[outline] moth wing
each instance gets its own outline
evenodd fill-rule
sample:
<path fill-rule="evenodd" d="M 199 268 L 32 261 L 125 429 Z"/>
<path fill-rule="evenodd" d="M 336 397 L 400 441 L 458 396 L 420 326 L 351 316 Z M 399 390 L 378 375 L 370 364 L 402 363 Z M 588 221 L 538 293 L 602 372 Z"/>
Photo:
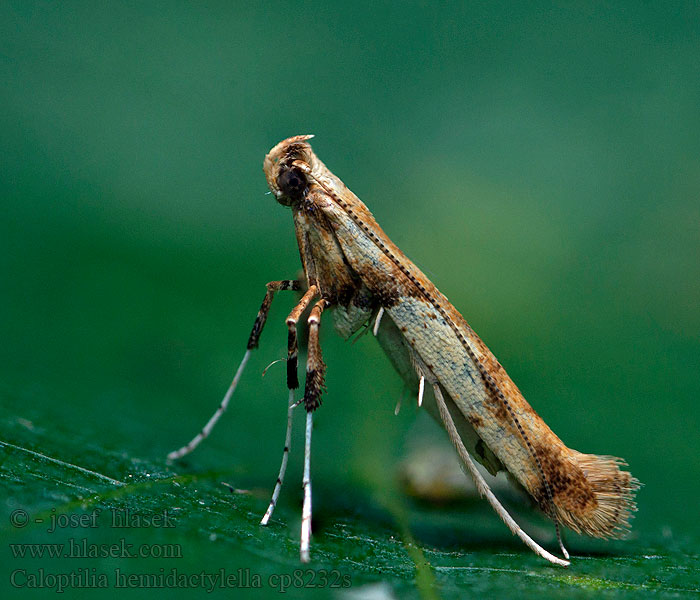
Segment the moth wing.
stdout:
<path fill-rule="evenodd" d="M 411 393 L 416 397 L 419 385 L 419 377 L 417 373 L 415 352 L 408 343 L 405 337 L 391 318 L 386 318 L 381 321 L 377 334 L 377 340 L 397 372 L 408 387 Z M 491 450 L 467 419 L 464 414 L 446 390 L 441 386 L 449 410 L 465 446 L 478 462 L 484 466 L 490 474 L 495 475 L 504 468 L 501 462 Z M 426 386 L 423 397 L 423 405 L 426 409 L 437 422 L 441 422 L 433 391 L 431 386 Z"/>

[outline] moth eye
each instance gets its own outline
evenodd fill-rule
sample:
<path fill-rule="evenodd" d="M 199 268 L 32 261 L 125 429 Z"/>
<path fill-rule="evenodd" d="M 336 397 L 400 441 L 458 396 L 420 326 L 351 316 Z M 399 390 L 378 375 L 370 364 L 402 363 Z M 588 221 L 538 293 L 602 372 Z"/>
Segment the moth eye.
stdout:
<path fill-rule="evenodd" d="M 278 187 L 284 196 L 292 199 L 296 199 L 302 196 L 307 187 L 307 181 L 303 173 L 298 169 L 292 167 L 282 172 L 277 179 L 277 183 Z"/>

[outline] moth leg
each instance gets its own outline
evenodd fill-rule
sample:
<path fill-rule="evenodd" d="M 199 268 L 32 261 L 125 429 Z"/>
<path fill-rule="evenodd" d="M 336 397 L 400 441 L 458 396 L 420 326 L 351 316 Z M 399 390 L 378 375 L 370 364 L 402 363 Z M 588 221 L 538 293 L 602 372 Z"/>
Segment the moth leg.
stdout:
<path fill-rule="evenodd" d="M 373 329 L 373 335 L 376 337 L 378 333 L 379 328 L 384 312 L 384 308 L 380 307 L 377 313 L 374 324 Z"/>
<path fill-rule="evenodd" d="M 399 398 L 395 407 L 394 414 L 396 416 L 399 414 L 401 407 L 403 401 L 408 390 L 408 388 L 404 387 Z"/>
<path fill-rule="evenodd" d="M 222 401 L 217 409 L 199 433 L 188 443 L 177 450 L 170 452 L 167 456 L 167 460 L 176 460 L 192 452 L 209 434 L 225 411 L 236 388 L 245 367 L 250 357 L 251 351 L 258 346 L 259 339 L 265 324 L 274 295 L 278 291 L 292 290 L 297 291 L 301 289 L 301 282 L 297 280 L 270 281 L 266 286 L 267 291 L 257 315 L 247 345 L 247 350 Z"/>
<path fill-rule="evenodd" d="M 311 286 L 285 320 L 289 330 L 288 337 L 287 384 L 289 391 L 289 401 L 287 417 L 287 426 L 285 438 L 285 442 L 279 474 L 274 488 L 272 498 L 267 510 L 261 521 L 261 525 L 267 525 L 275 509 L 283 483 L 286 472 L 290 448 L 293 413 L 293 409 L 304 400 L 294 401 L 294 390 L 299 387 L 297 372 L 297 362 L 298 352 L 296 328 L 299 317 L 306 309 L 317 293 L 317 286 Z"/>
<path fill-rule="evenodd" d="M 446 404 L 439 385 L 434 383 L 433 388 L 440 415 L 450 438 L 462 461 L 475 483 L 480 495 L 488 500 L 492 507 L 509 528 L 513 534 L 517 535 L 526 545 L 538 555 L 555 564 L 562 566 L 569 566 L 569 561 L 561 559 L 553 555 L 540 546 L 523 531 L 497 499 L 472 460 L 460 437 Z"/>
<path fill-rule="evenodd" d="M 304 402 L 307 412 L 312 412 L 321 405 L 321 394 L 325 386 L 325 374 L 326 366 L 322 358 L 322 354 L 319 341 L 319 330 L 321 315 L 328 304 L 328 300 L 322 299 L 315 304 L 307 321 L 309 326 L 308 352 L 306 370 L 306 380 L 304 396 Z"/>
<path fill-rule="evenodd" d="M 426 379 L 426 375 L 428 376 L 428 380 L 431 385 L 435 385 L 438 381 L 435 377 L 427 368 L 417 354 L 413 351 L 409 351 L 409 356 L 413 367 L 419 379 L 418 393 L 417 398 L 417 405 L 420 409 L 422 405 Z"/>
<path fill-rule="evenodd" d="M 289 389 L 289 403 L 287 415 L 287 426 L 285 438 L 285 444 L 280 469 L 271 500 L 269 505 L 261 521 L 261 525 L 267 525 L 275 509 L 283 483 L 287 467 L 290 448 L 292 427 L 293 411 L 303 400 L 294 401 L 294 389 Z"/>
<path fill-rule="evenodd" d="M 312 504 L 310 465 L 312 422 L 313 412 L 320 404 L 320 396 L 324 386 L 325 365 L 322 358 L 319 340 L 319 327 L 322 312 L 328 303 L 325 299 L 321 299 L 314 306 L 308 319 L 309 329 L 309 334 L 305 392 L 303 400 L 307 411 L 306 420 L 303 484 L 304 498 L 303 502 L 300 550 L 300 558 L 302 562 L 310 562 L 309 552 L 311 528 Z"/>
<path fill-rule="evenodd" d="M 287 387 L 290 389 L 297 389 L 299 385 L 297 370 L 298 356 L 297 327 L 297 323 L 302 314 L 307 308 L 311 302 L 318 293 L 318 289 L 315 285 L 311 285 L 299 302 L 292 310 L 286 320 L 286 324 L 288 328 L 288 346 L 287 369 Z"/>
<path fill-rule="evenodd" d="M 300 543 L 300 560 L 305 563 L 310 562 L 310 554 L 309 550 L 311 530 L 311 516 L 312 512 L 311 503 L 310 455 L 313 412 L 307 412 L 306 417 L 305 445 L 303 481 L 302 483 L 304 495 L 302 514 L 301 536 Z"/>
<path fill-rule="evenodd" d="M 422 375 L 420 376 L 419 385 L 418 396 L 417 400 L 417 404 L 419 408 L 422 406 L 423 397 L 424 393 L 425 381 L 425 377 L 426 376 Z"/>

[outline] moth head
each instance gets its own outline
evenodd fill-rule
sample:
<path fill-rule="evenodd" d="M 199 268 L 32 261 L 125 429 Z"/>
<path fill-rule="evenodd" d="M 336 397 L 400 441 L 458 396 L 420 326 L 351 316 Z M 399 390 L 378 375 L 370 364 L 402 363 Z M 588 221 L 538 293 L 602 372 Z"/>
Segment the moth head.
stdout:
<path fill-rule="evenodd" d="M 286 139 L 275 146 L 265 158 L 263 166 L 269 188 L 280 203 L 286 206 L 290 206 L 297 203 L 304 198 L 309 186 L 309 181 L 305 171 L 309 169 L 313 154 L 310 145 L 305 141 L 314 136 L 304 135 Z"/>
<path fill-rule="evenodd" d="M 289 205 L 303 198 L 308 188 L 308 182 L 306 176 L 301 169 L 294 165 L 280 169 L 277 179 L 277 185 L 279 192 L 278 199 L 281 203 Z"/>

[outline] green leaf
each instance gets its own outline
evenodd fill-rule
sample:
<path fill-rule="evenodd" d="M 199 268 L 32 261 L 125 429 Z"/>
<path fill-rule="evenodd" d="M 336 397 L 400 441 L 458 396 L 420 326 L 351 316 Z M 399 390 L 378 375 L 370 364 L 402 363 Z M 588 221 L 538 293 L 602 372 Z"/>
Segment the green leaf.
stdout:
<path fill-rule="evenodd" d="M 169 465 L 159 456 L 135 456 L 104 444 L 97 429 L 78 428 L 72 419 L 47 423 L 21 416 L 38 412 L 24 409 L 18 399 L 5 398 L 15 415 L 4 419 L 1 448 L 0 485 L 5 502 L 1 522 L 5 590 L 23 597 L 64 585 L 73 597 L 91 597 L 97 586 L 106 585 L 112 594 L 136 594 L 147 585 L 154 596 L 183 597 L 213 586 L 213 594 L 271 595 L 285 586 L 287 597 L 300 597 L 312 590 L 323 597 L 342 597 L 343 591 L 354 590 L 398 598 L 450 598 L 468 594 L 477 596 L 586 597 L 603 592 L 619 597 L 633 597 L 645 591 L 668 597 L 697 591 L 698 557 L 675 538 L 656 544 L 648 534 L 607 545 L 578 539 L 570 540 L 572 566 L 566 570 L 546 564 L 510 537 L 493 513 L 478 500 L 436 509 L 407 500 L 391 486 L 378 490 L 363 490 L 340 477 L 336 481 L 322 481 L 314 487 L 315 512 L 310 565 L 299 563 L 300 493 L 296 484 L 288 481 L 271 524 L 263 528 L 258 522 L 269 501 L 269 489 L 254 486 L 247 489 L 222 485 L 221 481 L 257 481 L 258 477 L 199 468 L 195 452 L 183 464 Z M 60 546 L 62 557 L 31 557 L 31 552 L 48 552 Z M 549 533 L 525 514 L 525 521 L 551 538 Z M 94 553 L 118 552 L 113 556 L 84 556 L 89 549 Z M 125 557 L 124 550 L 129 553 L 149 552 L 149 556 Z M 71 548 L 82 557 L 66 557 Z M 202 571 L 219 579 L 201 579 Z"/>

